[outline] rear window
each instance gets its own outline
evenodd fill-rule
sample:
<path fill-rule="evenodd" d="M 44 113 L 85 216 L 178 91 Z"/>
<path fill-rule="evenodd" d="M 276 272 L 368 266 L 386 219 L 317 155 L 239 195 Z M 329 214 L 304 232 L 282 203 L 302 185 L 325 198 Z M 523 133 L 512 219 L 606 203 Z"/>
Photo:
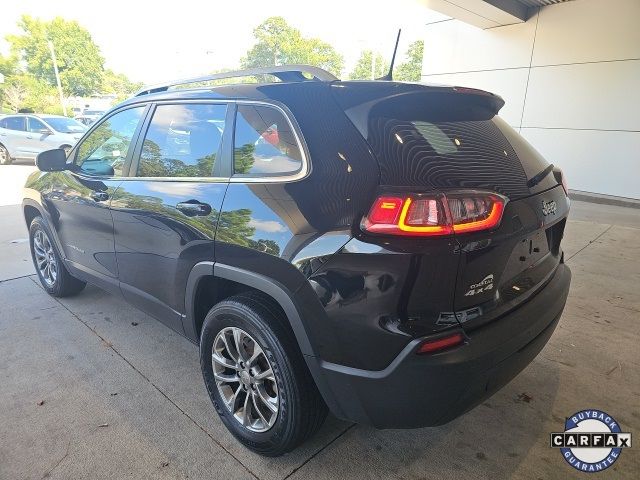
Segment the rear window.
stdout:
<path fill-rule="evenodd" d="M 492 120 L 452 121 L 447 122 L 377 116 L 370 119 L 370 142 L 387 183 L 398 185 L 419 185 L 448 188 L 472 187 L 493 190 L 511 197 L 522 197 L 528 195 L 527 179 L 515 151 Z"/>
<path fill-rule="evenodd" d="M 474 188 L 495 191 L 512 199 L 525 197 L 531 194 L 527 185 L 527 177 L 517 154 L 497 123 L 495 98 L 485 94 L 468 94 L 434 89 L 394 94 L 387 94 L 380 98 L 367 98 L 360 104 L 349 104 L 345 112 L 367 140 L 380 166 L 382 184 L 403 186 L 450 189 L 461 188 Z"/>
<path fill-rule="evenodd" d="M 8 117 L 0 120 L 0 126 L 6 129 L 20 131 L 25 131 L 25 117 Z"/>
<path fill-rule="evenodd" d="M 234 174 L 239 175 L 259 176 L 290 175 L 299 172 L 302 167 L 302 152 L 288 119 L 277 109 L 272 107 L 259 105 L 239 105 L 237 110 L 234 140 Z"/>

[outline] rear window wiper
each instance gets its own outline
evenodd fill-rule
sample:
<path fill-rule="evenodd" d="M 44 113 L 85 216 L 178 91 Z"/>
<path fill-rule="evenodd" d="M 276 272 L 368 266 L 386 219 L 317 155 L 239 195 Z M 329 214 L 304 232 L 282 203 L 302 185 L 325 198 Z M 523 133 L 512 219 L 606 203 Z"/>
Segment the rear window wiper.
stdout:
<path fill-rule="evenodd" d="M 528 188 L 531 188 L 538 184 L 554 169 L 554 165 L 550 164 L 543 170 L 535 175 L 530 179 L 528 180 L 527 185 Z"/>

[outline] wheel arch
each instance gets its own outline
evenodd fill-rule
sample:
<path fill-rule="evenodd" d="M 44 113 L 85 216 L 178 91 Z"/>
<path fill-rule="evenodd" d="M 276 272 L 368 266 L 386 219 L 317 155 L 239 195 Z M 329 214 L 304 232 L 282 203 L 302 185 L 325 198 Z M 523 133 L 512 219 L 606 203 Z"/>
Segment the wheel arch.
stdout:
<path fill-rule="evenodd" d="M 185 323 L 184 328 L 186 336 L 194 342 L 199 342 L 200 329 L 197 312 L 198 306 L 198 291 L 203 282 L 219 279 L 230 281 L 239 286 L 233 293 L 238 293 L 242 291 L 242 287 L 246 287 L 246 290 L 254 290 L 262 293 L 273 300 L 282 310 L 286 316 L 299 345 L 302 354 L 315 356 L 313 350 L 299 313 L 289 293 L 286 288 L 274 280 L 263 275 L 228 265 L 206 261 L 195 264 L 188 277 L 185 295 Z"/>
<path fill-rule="evenodd" d="M 35 217 L 39 216 L 44 217 L 41 211 L 34 205 L 29 202 L 25 202 L 23 206 L 23 213 L 26 224 L 28 229 Z"/>
<path fill-rule="evenodd" d="M 345 418 L 337 401 L 334 393 L 322 371 L 321 363 L 314 350 L 297 308 L 290 292 L 277 281 L 263 275 L 225 264 L 204 261 L 196 264 L 191 271 L 187 283 L 185 295 L 185 304 L 184 331 L 186 336 L 195 343 L 199 343 L 199 330 L 195 313 L 197 307 L 196 302 L 199 284 L 208 279 L 223 279 L 244 286 L 248 290 L 255 290 L 267 296 L 277 304 L 283 311 L 296 339 L 306 364 L 322 397 L 329 408 L 333 413 Z"/>

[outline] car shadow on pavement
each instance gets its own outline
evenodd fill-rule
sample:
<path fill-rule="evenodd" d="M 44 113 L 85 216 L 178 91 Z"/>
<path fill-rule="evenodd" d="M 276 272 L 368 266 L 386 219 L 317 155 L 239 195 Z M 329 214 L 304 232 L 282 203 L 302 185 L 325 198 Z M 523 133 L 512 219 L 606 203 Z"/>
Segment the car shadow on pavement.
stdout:
<path fill-rule="evenodd" d="M 365 478 L 422 478 L 426 472 L 444 474 L 453 470 L 465 476 L 474 474 L 508 476 L 517 470 L 521 460 L 527 456 L 532 447 L 547 439 L 546 424 L 561 426 L 558 421 L 549 419 L 559 383 L 557 365 L 540 357 L 501 391 L 465 415 L 444 426 L 411 430 L 381 430 L 349 424 L 330 416 L 319 434 L 297 450 L 283 457 L 270 459 L 255 455 L 238 444 L 217 418 L 203 387 L 199 369 L 197 347 L 123 301 L 95 287 L 89 286 L 83 294 L 62 301 L 80 320 L 106 339 L 138 371 L 227 451 L 236 457 L 252 472 L 260 478 L 283 478 L 293 473 L 292 477 L 336 478 L 347 472 L 347 479 L 359 473 Z"/>
<path fill-rule="evenodd" d="M 550 449 L 547 442 L 547 425 L 557 424 L 560 428 L 564 419 L 552 419 L 551 411 L 560 384 L 557 366 L 535 361 L 501 391 L 468 413 L 444 426 L 411 430 L 380 430 L 357 425 L 305 468 L 304 475 L 313 478 L 351 478 L 359 472 L 361 478 L 399 478 L 410 479 L 459 477 L 468 478 L 510 478 L 534 448 L 547 448 L 549 455 L 559 453 Z M 563 460 L 551 458 L 552 463 Z"/>

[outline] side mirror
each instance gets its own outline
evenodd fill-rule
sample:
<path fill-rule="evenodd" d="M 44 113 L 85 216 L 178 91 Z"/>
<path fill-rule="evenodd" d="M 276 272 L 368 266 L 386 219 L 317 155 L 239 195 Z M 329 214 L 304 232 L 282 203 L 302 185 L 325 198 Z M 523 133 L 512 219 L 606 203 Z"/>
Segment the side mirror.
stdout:
<path fill-rule="evenodd" d="M 65 152 L 63 149 L 53 149 L 39 153 L 36 158 L 36 165 L 40 170 L 45 172 L 62 171 L 66 170 L 67 166 L 66 164 L 67 160 Z"/>
<path fill-rule="evenodd" d="M 36 132 L 43 135 L 51 135 L 52 133 L 52 131 L 46 128 L 45 128 L 37 130 L 39 131 Z"/>

